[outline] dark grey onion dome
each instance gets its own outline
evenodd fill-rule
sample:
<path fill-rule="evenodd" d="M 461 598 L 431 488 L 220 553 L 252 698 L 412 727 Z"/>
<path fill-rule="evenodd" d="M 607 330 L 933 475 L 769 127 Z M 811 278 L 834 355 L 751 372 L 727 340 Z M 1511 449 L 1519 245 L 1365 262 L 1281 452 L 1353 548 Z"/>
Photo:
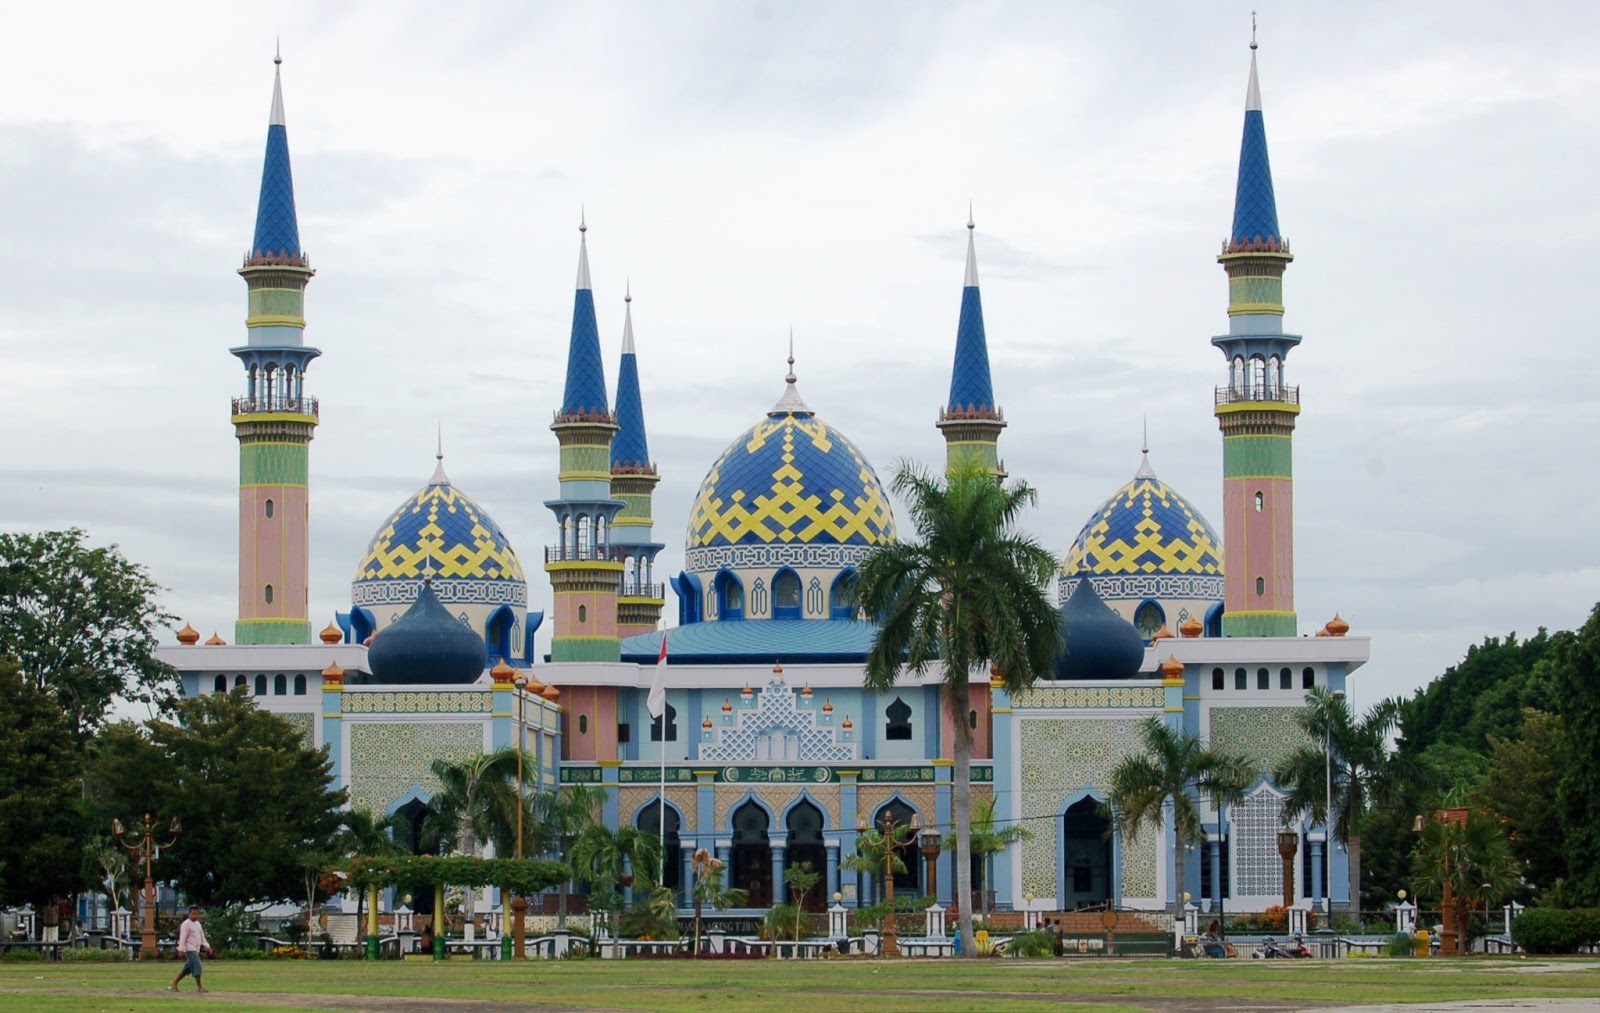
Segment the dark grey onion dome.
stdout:
<path fill-rule="evenodd" d="M 429 580 L 425 580 L 416 600 L 404 614 L 374 637 L 369 648 L 368 661 L 374 683 L 396 685 L 472 684 L 483 674 L 487 659 L 485 641 L 465 625 L 451 616 L 437 599 Z"/>
<path fill-rule="evenodd" d="M 1060 680 L 1100 680 L 1133 678 L 1137 673 L 1145 657 L 1143 640 L 1135 627 L 1102 601 L 1087 576 L 1080 576 L 1070 598 L 1060 609 L 1064 653 L 1056 658 L 1053 678 Z"/>

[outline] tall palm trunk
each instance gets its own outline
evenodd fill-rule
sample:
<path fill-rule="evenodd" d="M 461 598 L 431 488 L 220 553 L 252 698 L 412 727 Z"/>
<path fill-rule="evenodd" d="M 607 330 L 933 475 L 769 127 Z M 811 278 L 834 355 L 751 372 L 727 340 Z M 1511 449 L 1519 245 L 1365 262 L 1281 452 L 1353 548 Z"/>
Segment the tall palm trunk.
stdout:
<path fill-rule="evenodd" d="M 1182 830 L 1176 824 L 1175 819 L 1174 824 L 1174 892 L 1173 907 L 1175 920 L 1181 921 L 1185 913 L 1183 909 L 1184 902 L 1183 897 L 1186 884 L 1186 865 L 1185 840 Z"/>
<path fill-rule="evenodd" d="M 463 901 L 463 938 L 474 938 L 475 888 L 467 886 Z M 475 857 L 477 848 L 475 820 L 469 815 L 463 819 L 462 840 L 462 850 L 468 857 Z"/>
<path fill-rule="evenodd" d="M 1352 831 L 1348 834 L 1347 849 L 1349 876 L 1349 900 L 1351 912 L 1353 916 L 1361 910 L 1361 837 Z M 1331 886 L 1326 894 L 1330 897 L 1329 911 L 1331 917 Z M 1331 841 L 1327 846 L 1331 848 Z"/>
<path fill-rule="evenodd" d="M 976 951 L 972 914 L 971 865 L 971 804 L 970 785 L 971 739 L 966 717 L 970 706 L 969 684 L 963 676 L 952 689 L 951 696 L 955 711 L 954 762 L 954 786 L 952 796 L 952 816 L 957 836 L 955 883 L 964 953 L 970 956 Z"/>

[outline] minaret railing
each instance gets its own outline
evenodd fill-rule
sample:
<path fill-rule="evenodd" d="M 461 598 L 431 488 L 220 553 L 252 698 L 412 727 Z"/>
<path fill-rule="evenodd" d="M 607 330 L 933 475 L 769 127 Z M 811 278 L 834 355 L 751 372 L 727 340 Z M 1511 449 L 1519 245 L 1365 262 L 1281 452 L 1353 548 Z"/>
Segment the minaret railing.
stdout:
<path fill-rule="evenodd" d="M 319 417 L 319 405 L 317 397 L 293 396 L 258 396 L 232 398 L 232 414 L 236 416 L 241 415 L 261 413 L 291 413 Z"/>
<path fill-rule="evenodd" d="M 1271 403 L 1300 405 L 1299 386 L 1280 385 L 1264 387 L 1243 387 L 1225 386 L 1215 388 L 1215 405 L 1220 406 L 1238 403 Z"/>

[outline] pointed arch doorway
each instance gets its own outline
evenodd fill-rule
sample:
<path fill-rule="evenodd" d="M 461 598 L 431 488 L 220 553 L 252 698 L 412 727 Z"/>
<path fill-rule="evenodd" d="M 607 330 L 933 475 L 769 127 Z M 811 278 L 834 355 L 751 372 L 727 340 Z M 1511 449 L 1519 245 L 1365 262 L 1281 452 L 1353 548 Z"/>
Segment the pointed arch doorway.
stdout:
<path fill-rule="evenodd" d="M 818 881 L 803 896 L 801 904 L 806 911 L 825 911 L 826 884 L 828 875 L 826 851 L 823 835 L 824 816 L 820 809 L 808 800 L 802 800 L 791 809 L 786 819 L 788 842 L 786 857 L 788 868 L 796 868 L 800 862 L 808 864 L 811 872 L 819 876 Z M 791 892 L 785 884 L 783 888 L 783 901 L 792 902 Z"/>
<path fill-rule="evenodd" d="M 746 907 L 771 907 L 773 895 L 771 852 L 769 833 L 771 818 L 764 808 L 752 800 L 745 803 L 734 812 L 730 878 L 731 885 L 746 892 Z"/>
<path fill-rule="evenodd" d="M 1062 841 L 1063 876 L 1061 897 L 1063 911 L 1106 904 L 1113 898 L 1113 860 L 1109 818 L 1101 812 L 1100 801 L 1087 796 L 1067 808 L 1063 816 Z"/>

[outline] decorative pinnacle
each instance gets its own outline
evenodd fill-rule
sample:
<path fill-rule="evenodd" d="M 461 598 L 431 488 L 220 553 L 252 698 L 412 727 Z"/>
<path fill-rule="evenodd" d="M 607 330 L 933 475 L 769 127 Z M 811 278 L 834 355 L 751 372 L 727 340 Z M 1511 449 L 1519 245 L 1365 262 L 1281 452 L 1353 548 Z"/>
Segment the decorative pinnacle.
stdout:
<path fill-rule="evenodd" d="M 1147 415 L 1143 419 L 1143 435 L 1141 449 L 1142 458 L 1140 466 L 1136 472 L 1135 479 L 1152 479 L 1156 477 L 1149 460 L 1148 431 L 1148 424 Z"/>
<path fill-rule="evenodd" d="M 576 285 L 577 290 L 592 289 L 586 243 L 586 212 L 580 204 L 580 261 Z"/>
<path fill-rule="evenodd" d="M 281 36 L 275 37 L 275 50 L 274 65 L 281 65 L 282 61 L 281 54 Z"/>
<path fill-rule="evenodd" d="M 793 329 L 791 325 L 789 339 L 788 371 L 785 378 L 786 389 L 781 399 L 769 412 L 769 416 L 774 416 L 793 413 L 810 414 L 811 411 L 801 398 L 796 387 L 797 376 L 794 371 L 794 346 Z"/>
<path fill-rule="evenodd" d="M 973 214 L 973 205 L 971 200 L 969 198 L 969 218 L 967 224 L 968 229 L 972 231 L 975 227 L 975 224 Z"/>
<path fill-rule="evenodd" d="M 963 287 L 970 288 L 975 288 L 979 286 L 979 281 L 976 262 L 975 247 L 975 222 L 972 215 L 971 203 L 969 200 L 969 219 L 967 225 L 969 232 L 969 239 Z"/>
<path fill-rule="evenodd" d="M 281 43 L 275 45 L 275 55 L 273 61 L 275 65 L 275 76 L 272 102 L 269 117 L 269 126 L 284 126 L 286 122 L 285 117 L 281 85 Z"/>
<path fill-rule="evenodd" d="M 623 338 L 621 352 L 622 356 L 635 354 L 635 347 L 631 317 L 631 279 L 627 284 L 625 290 L 625 317 Z"/>
<path fill-rule="evenodd" d="M 794 337 L 792 324 L 789 331 L 789 348 L 787 362 L 789 368 L 786 377 L 786 383 L 793 384 L 797 378 L 794 372 L 794 366 L 795 362 L 794 351 Z"/>
<path fill-rule="evenodd" d="M 1256 11 L 1252 10 L 1251 14 L 1252 24 L 1252 29 L 1251 40 L 1249 48 L 1253 51 L 1257 49 L 1258 45 L 1256 36 L 1257 34 Z"/>
<path fill-rule="evenodd" d="M 429 485 L 449 485 L 450 483 L 442 464 L 443 457 L 442 444 L 442 422 L 438 422 L 437 429 L 436 468 L 430 480 Z"/>

